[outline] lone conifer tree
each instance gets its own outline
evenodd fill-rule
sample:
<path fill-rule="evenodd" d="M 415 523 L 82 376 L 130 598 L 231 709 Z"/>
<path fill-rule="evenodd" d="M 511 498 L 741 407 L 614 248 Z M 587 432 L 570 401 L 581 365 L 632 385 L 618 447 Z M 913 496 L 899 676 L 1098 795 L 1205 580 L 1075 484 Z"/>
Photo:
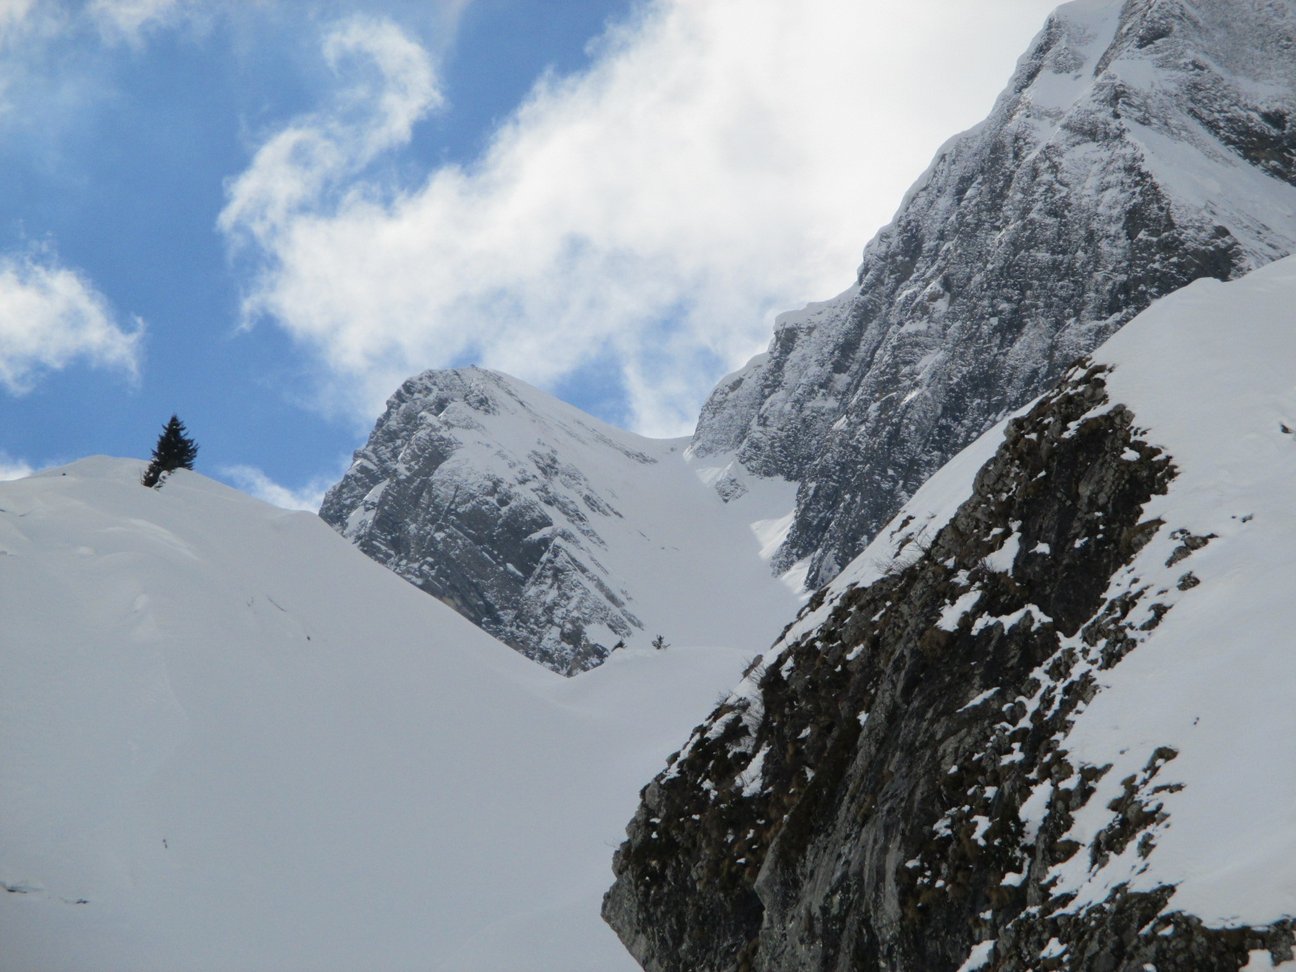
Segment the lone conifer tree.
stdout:
<path fill-rule="evenodd" d="M 153 451 L 151 460 L 141 479 L 141 483 L 147 487 L 154 488 L 160 487 L 166 474 L 178 468 L 192 469 L 199 448 L 194 440 L 186 435 L 187 430 L 183 422 L 174 413 L 160 435 Z"/>

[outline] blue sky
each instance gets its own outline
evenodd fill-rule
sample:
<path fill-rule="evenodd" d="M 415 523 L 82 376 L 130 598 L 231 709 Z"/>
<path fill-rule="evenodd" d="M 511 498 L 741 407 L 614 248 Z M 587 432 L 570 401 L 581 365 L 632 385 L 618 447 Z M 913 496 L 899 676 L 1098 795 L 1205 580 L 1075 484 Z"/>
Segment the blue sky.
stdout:
<path fill-rule="evenodd" d="M 201 445 L 198 469 L 282 504 L 309 503 L 339 475 L 400 379 L 426 368 L 473 363 L 512 372 L 616 423 L 655 435 L 686 433 L 712 384 L 766 344 L 776 312 L 836 294 L 850 283 L 859 252 L 947 137 L 982 118 L 1052 4 L 1038 0 L 934 0 L 906 5 L 854 0 L 412 0 L 305 2 L 298 0 L 0 0 L 0 439 L 0 476 L 97 453 L 146 456 L 163 421 L 177 411 Z"/>

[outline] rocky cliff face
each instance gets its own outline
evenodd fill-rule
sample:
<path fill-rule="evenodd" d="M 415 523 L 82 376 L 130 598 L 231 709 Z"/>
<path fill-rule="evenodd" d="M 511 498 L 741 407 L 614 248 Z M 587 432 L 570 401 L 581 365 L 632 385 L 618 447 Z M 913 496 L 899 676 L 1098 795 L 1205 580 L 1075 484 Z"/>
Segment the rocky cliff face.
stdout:
<path fill-rule="evenodd" d="M 562 461 L 541 439 L 517 452 L 489 438 L 468 462 L 464 444 L 485 437 L 485 422 L 500 414 L 504 401 L 521 412 L 526 405 L 510 394 L 508 383 L 486 372 L 428 372 L 402 384 L 344 478 L 327 493 L 320 515 L 364 551 L 508 644 L 527 644 L 538 659 L 554 668 L 579 670 L 604 657 L 613 639 L 629 637 L 641 624 L 620 592 L 614 591 L 576 555 L 596 535 L 589 521 L 617 515 L 608 498 L 597 493 L 579 470 Z M 521 610 L 532 599 L 536 578 L 562 581 L 568 597 L 537 614 Z M 591 436 L 624 462 L 647 466 L 655 460 L 631 448 Z M 603 645 L 585 632 L 599 622 L 608 632 Z"/>
<path fill-rule="evenodd" d="M 1238 284 L 1189 291 L 1161 303 L 1020 416 L 986 436 L 930 482 L 839 581 L 822 591 L 648 787 L 615 860 L 616 883 L 605 899 L 604 915 L 648 972 L 671 970 L 1238 969 L 1291 959 L 1296 899 L 1266 856 L 1296 840 L 1286 801 L 1295 794 L 1289 708 L 1265 688 L 1271 678 L 1289 687 L 1294 674 L 1282 646 L 1287 605 L 1270 556 L 1290 566 L 1296 454 L 1291 377 L 1264 362 L 1296 354 L 1287 302 L 1296 296 L 1296 267 L 1289 259 Z M 1271 792 L 1248 780 L 1272 772 L 1283 781 Z M 1269 751 L 1270 732 L 1282 737 L 1282 756 Z"/>
<path fill-rule="evenodd" d="M 736 456 L 737 479 L 775 475 L 799 482 L 795 521 L 775 563 L 780 570 L 804 560 L 811 589 L 829 582 L 930 475 L 1007 411 L 1023 404 L 1152 301 L 1200 277 L 1233 278 L 1296 249 L 1296 6 L 1279 0 L 1110 0 L 1067 4 L 1049 19 L 987 121 L 945 146 L 887 227 L 866 248 L 856 285 L 838 298 L 780 318 L 769 351 L 720 384 L 703 409 L 692 449 L 700 456 Z"/>
<path fill-rule="evenodd" d="M 645 646 L 659 633 L 669 641 L 747 646 L 754 652 L 768 645 L 797 604 L 794 593 L 772 577 L 747 517 L 760 517 L 760 499 L 741 510 L 727 508 L 684 459 L 684 442 L 649 440 L 606 425 L 518 380 L 480 369 L 433 371 L 412 378 L 399 389 L 345 476 L 326 496 L 320 515 L 365 552 L 511 646 L 556 671 L 571 674 L 598 664 L 618 642 Z M 776 488 L 769 498 L 781 509 L 790 497 Z M 694 583 L 695 576 L 725 579 L 713 586 Z"/>
<path fill-rule="evenodd" d="M 1131 435 L 1133 417 L 1121 408 L 1083 419 L 1106 400 L 1101 370 L 1085 368 L 1009 429 L 1002 448 L 976 479 L 975 495 L 935 537 L 910 534 L 887 577 L 839 597 L 824 623 L 748 673 L 745 688 L 718 709 L 668 771 L 650 787 L 617 860 L 619 880 L 606 905 L 613 926 L 648 933 L 635 952 L 647 969 L 953 968 L 977 939 L 979 910 L 1025 906 L 1027 887 L 1001 883 L 1025 864 L 1017 853 L 1023 833 L 1008 822 L 1041 778 L 1084 791 L 1084 778 L 1057 753 L 1054 737 L 1090 686 L 1076 685 L 1062 698 L 1055 687 L 1073 676 L 1080 653 L 1064 658 L 1060 642 L 1109 615 L 1121 639 L 1130 605 L 1102 604 L 1109 578 L 1133 556 L 1159 524 L 1143 520 L 1143 507 L 1174 473 L 1168 459 Z M 999 706 L 1041 696 L 1045 663 L 1051 668 L 1048 704 L 1004 713 Z M 704 907 L 681 922 L 661 919 L 684 896 Z M 1121 640 L 1091 637 L 1095 657 Z M 1043 868 L 1061 857 L 1056 845 L 1041 850 Z"/>

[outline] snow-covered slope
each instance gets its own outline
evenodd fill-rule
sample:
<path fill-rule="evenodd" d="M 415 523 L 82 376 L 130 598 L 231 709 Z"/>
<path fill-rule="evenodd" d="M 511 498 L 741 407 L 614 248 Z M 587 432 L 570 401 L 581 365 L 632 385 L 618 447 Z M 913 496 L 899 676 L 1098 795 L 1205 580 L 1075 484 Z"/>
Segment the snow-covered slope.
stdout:
<path fill-rule="evenodd" d="M 1153 305 L 1020 415 L 988 433 L 929 481 L 861 556 L 812 604 L 649 787 L 617 859 L 618 880 L 604 905 L 607 916 L 649 970 L 730 968 L 737 958 L 767 972 L 842 969 L 1267 968 L 1296 959 L 1296 652 L 1296 369 L 1296 258 L 1286 258 L 1231 284 L 1202 280 Z"/>
<path fill-rule="evenodd" d="M 831 580 L 927 478 L 986 428 L 1050 384 L 1077 356 L 1090 350 L 1156 299 L 1200 277 L 1232 278 L 1296 250 L 1296 4 L 1272 0 L 1077 0 L 1051 15 L 986 122 L 948 142 L 902 204 L 893 222 L 866 247 L 856 284 L 836 299 L 781 316 L 769 351 L 721 383 L 702 411 L 692 451 L 713 461 L 734 456 L 733 480 L 774 475 L 800 483 L 796 516 L 775 564 L 782 570 L 799 563 L 813 589 Z"/>
<path fill-rule="evenodd" d="M 599 664 L 617 642 L 644 647 L 659 634 L 671 643 L 740 645 L 759 652 L 769 645 L 799 605 L 794 591 L 773 578 L 762 550 L 765 529 L 792 509 L 793 486 L 769 479 L 740 508 L 727 506 L 702 480 L 707 471 L 685 460 L 685 440 L 651 440 L 614 428 L 516 379 L 498 373 L 470 368 L 427 372 L 402 384 L 343 479 L 328 493 L 320 515 L 368 554 L 526 655 L 559 672 L 573 673 Z"/>
<path fill-rule="evenodd" d="M 362 555 L 315 517 L 271 508 L 195 474 L 180 471 L 158 492 L 138 486 L 141 462 L 98 458 L 0 486 L 0 885 L 0 967 L 7 970 L 288 969 L 604 970 L 635 967 L 597 915 L 610 854 L 642 782 L 737 675 L 746 655 L 729 647 L 618 651 L 600 670 L 569 680 L 536 666 Z"/>

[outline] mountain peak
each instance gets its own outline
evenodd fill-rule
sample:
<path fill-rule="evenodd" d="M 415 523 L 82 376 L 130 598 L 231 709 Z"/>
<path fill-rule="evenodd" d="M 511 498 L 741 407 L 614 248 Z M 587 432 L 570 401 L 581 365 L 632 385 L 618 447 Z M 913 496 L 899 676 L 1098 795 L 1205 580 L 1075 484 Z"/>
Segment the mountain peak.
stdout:
<path fill-rule="evenodd" d="M 774 564 L 781 571 L 803 562 L 811 588 L 830 581 L 930 474 L 1002 415 L 1023 403 L 1157 298 L 1202 277 L 1231 279 L 1296 250 L 1296 73 L 1292 73 L 1296 7 L 1267 1 L 1081 2 L 1060 7 L 1034 42 L 987 120 L 944 146 L 889 224 L 866 247 L 855 286 L 833 299 L 780 317 L 767 355 L 722 381 L 704 407 L 692 447 L 698 455 L 733 455 L 752 475 L 777 475 L 800 483 L 795 519 Z"/>
<path fill-rule="evenodd" d="M 768 645 L 797 601 L 794 592 L 772 576 L 762 557 L 758 524 L 786 515 L 792 499 L 784 484 L 770 483 L 740 510 L 728 509 L 704 483 L 685 453 L 686 440 L 651 440 L 610 426 L 527 384 L 499 373 L 475 368 L 424 372 L 401 385 L 344 478 L 326 496 L 320 515 L 372 557 L 536 661 L 568 675 L 598 665 L 617 644 L 646 645 L 658 634 L 675 643 L 744 645 L 754 652 Z M 687 580 L 698 573 L 726 579 L 714 589 Z"/>

